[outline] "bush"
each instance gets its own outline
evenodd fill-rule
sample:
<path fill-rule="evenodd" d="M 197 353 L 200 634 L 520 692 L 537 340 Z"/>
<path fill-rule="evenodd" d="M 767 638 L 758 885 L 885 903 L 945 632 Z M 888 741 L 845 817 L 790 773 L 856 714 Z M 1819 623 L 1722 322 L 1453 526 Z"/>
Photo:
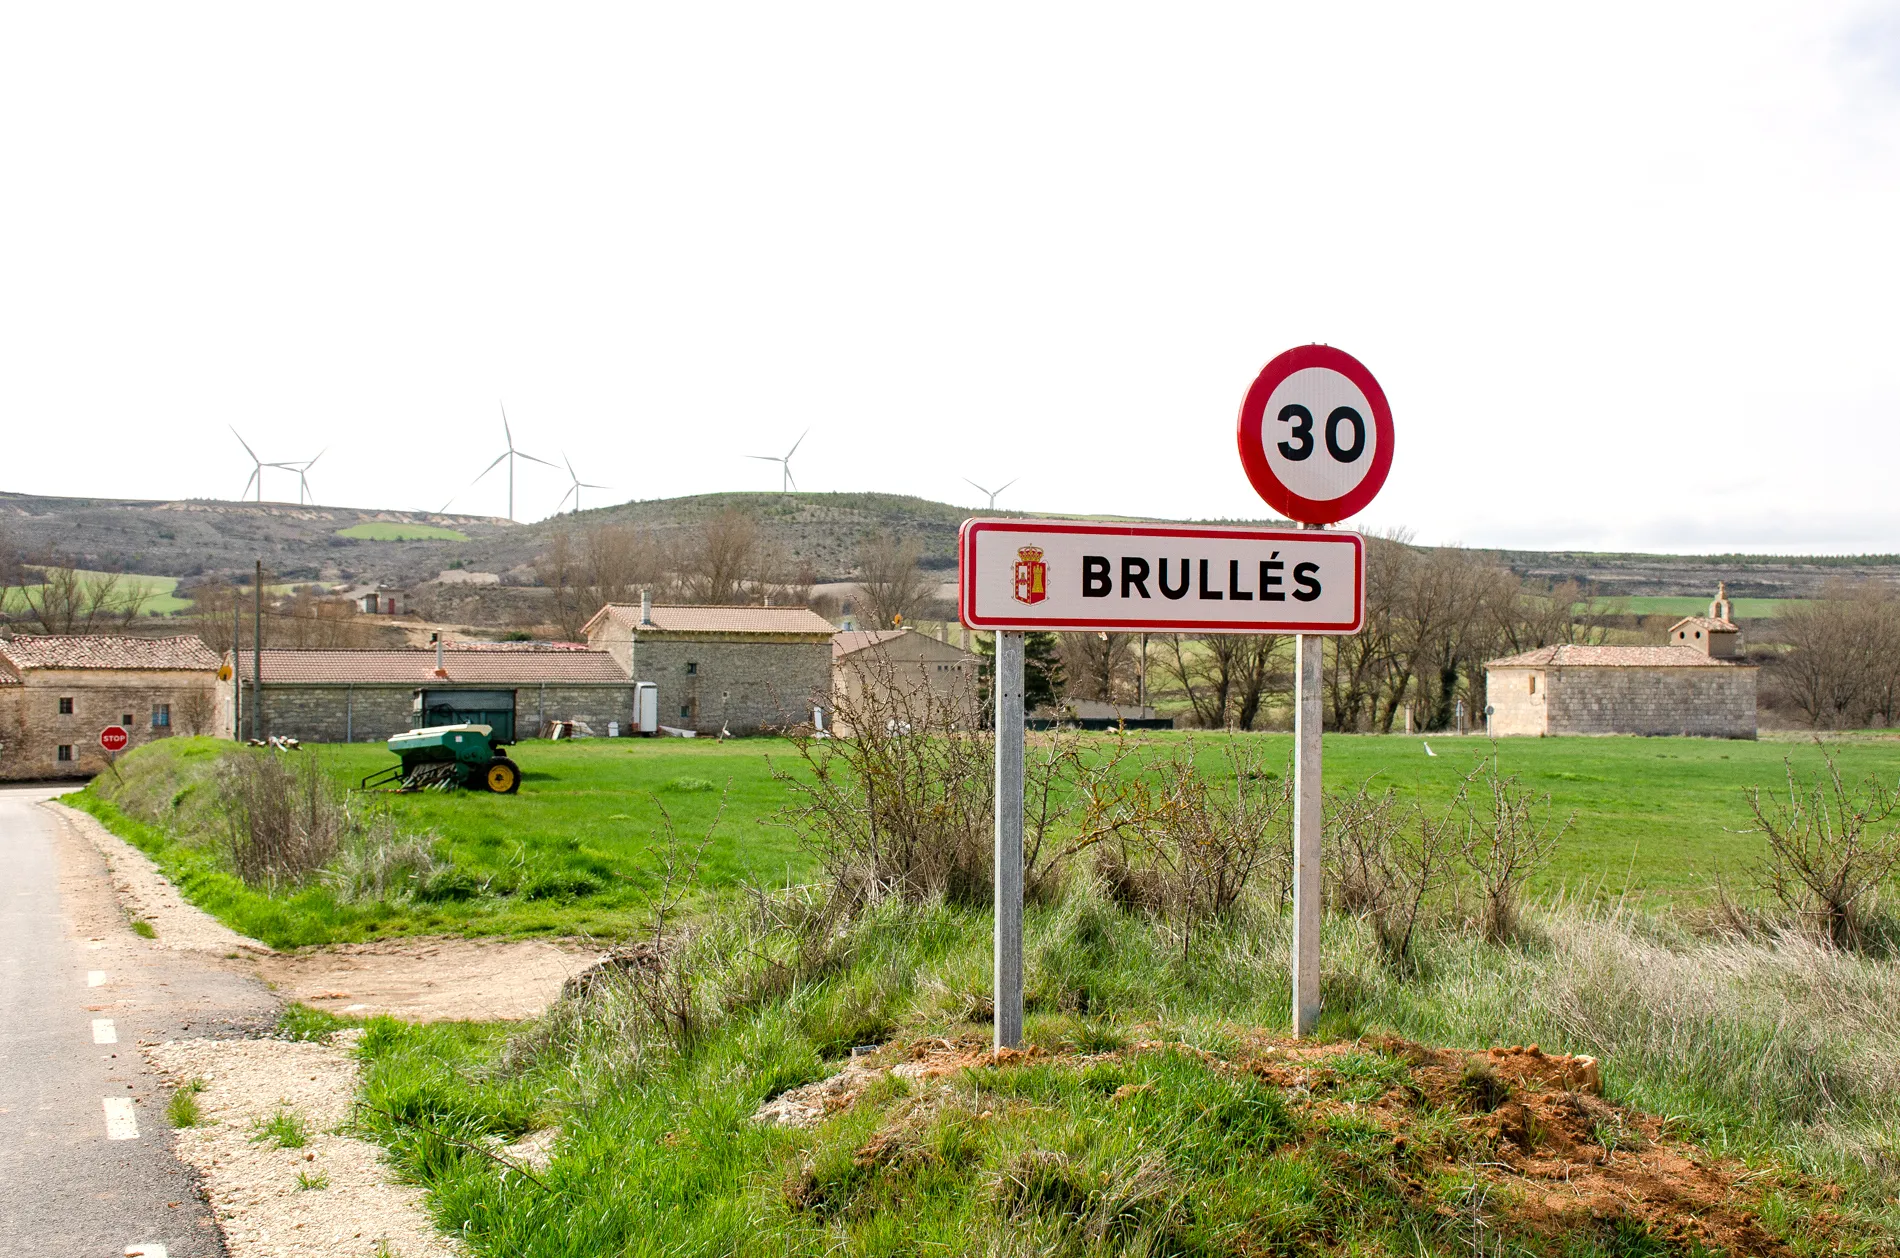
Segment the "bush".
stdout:
<path fill-rule="evenodd" d="M 250 885 L 270 889 L 300 883 L 327 863 L 336 853 L 350 822 L 343 794 L 323 770 L 320 756 L 314 752 L 291 756 L 266 750 L 245 750 L 229 757 L 220 766 L 216 781 L 226 825 L 227 848 L 233 869 Z"/>
<path fill-rule="evenodd" d="M 1776 898 L 1810 933 L 1838 948 L 1858 948 L 1864 943 L 1879 890 L 1900 868 L 1900 828 L 1887 824 L 1900 807 L 1900 799 L 1872 775 L 1854 789 L 1847 788 L 1834 761 L 1824 753 L 1826 775 L 1818 780 L 1797 778 L 1791 763 L 1786 766 L 1786 799 L 1765 797 L 1759 787 L 1745 791 L 1758 831 L 1766 838 L 1770 853 L 1753 868 L 1756 884 Z"/>

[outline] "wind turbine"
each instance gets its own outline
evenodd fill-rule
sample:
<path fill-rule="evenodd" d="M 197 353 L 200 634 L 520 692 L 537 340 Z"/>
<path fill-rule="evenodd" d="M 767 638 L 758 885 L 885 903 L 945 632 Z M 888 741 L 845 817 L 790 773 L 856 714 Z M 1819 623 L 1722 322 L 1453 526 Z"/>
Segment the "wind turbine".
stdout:
<path fill-rule="evenodd" d="M 512 445 L 512 435 L 503 406 L 501 410 L 507 449 L 471 482 L 471 487 L 504 462 L 508 462 L 508 519 L 514 521 L 514 476 L 515 460 L 522 459 L 552 467 L 558 466 L 518 450 Z M 448 505 L 453 502 L 453 496 L 441 511 L 446 512 Z"/>
<path fill-rule="evenodd" d="M 994 512 L 996 499 L 999 495 L 1018 481 L 1020 477 L 1013 479 L 995 490 L 988 489 L 967 478 L 965 482 L 971 484 L 988 497 L 988 509 Z"/>
<path fill-rule="evenodd" d="M 261 471 L 265 465 L 232 425 L 231 430 L 254 463 L 254 469 L 239 499 L 241 501 L 244 493 L 250 492 L 254 483 L 257 490 L 256 501 L 261 502 L 262 498 Z M 280 466 L 273 464 L 269 466 Z"/>
<path fill-rule="evenodd" d="M 314 502 L 314 496 L 310 495 L 306 472 L 327 452 L 327 447 L 319 455 L 301 462 L 292 461 L 264 464 L 259 466 L 268 466 L 296 472 L 299 477 L 299 504 L 304 505 L 307 501 Z"/>
<path fill-rule="evenodd" d="M 790 459 L 809 431 L 809 427 L 794 444 L 785 456 L 767 456 L 749 455 L 745 457 L 759 460 L 777 462 L 781 464 L 783 473 L 781 492 L 796 490 L 796 484 L 790 472 L 789 465 Z"/>
<path fill-rule="evenodd" d="M 574 502 L 574 510 L 577 515 L 581 508 L 580 491 L 584 488 L 597 488 L 606 489 L 611 487 L 606 486 L 580 482 L 572 467 L 570 458 L 563 453 L 563 461 L 569 473 L 572 484 L 571 488 L 561 501 L 561 506 L 565 506 L 570 496 Z M 561 509 L 557 506 L 557 513 Z"/>

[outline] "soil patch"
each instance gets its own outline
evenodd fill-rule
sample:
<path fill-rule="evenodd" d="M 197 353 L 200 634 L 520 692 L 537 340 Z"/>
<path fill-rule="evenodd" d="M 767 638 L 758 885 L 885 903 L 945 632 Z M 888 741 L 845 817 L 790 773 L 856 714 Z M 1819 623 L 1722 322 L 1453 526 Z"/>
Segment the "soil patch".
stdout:
<path fill-rule="evenodd" d="M 274 1040 L 186 1040 L 146 1047 L 146 1057 L 174 1088 L 192 1087 L 200 1122 L 173 1131 L 176 1155 L 200 1173 L 207 1197 L 218 1214 L 232 1258 L 451 1258 L 462 1250 L 435 1230 L 424 1209 L 421 1189 L 400 1184 L 379 1146 L 347 1134 L 357 1083 L 357 1065 L 345 1047 Z"/>

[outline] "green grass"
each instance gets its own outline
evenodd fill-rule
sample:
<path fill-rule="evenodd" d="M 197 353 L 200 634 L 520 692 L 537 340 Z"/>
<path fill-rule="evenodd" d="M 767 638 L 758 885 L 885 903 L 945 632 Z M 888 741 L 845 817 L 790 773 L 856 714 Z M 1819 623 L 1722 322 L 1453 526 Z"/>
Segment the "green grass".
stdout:
<path fill-rule="evenodd" d="M 307 1125 L 301 1116 L 289 1109 L 281 1109 L 268 1119 L 254 1122 L 251 1143 L 268 1143 L 283 1149 L 302 1148 L 307 1143 L 308 1135 Z"/>
<path fill-rule="evenodd" d="M 142 616 L 152 615 L 169 616 L 182 612 L 193 606 L 192 600 L 177 597 L 175 592 L 181 578 L 138 574 L 113 574 L 81 569 L 79 574 L 90 581 L 115 576 L 119 583 L 114 595 L 121 600 L 135 590 L 144 595 L 139 608 Z M 4 611 L 17 615 L 27 612 L 28 604 L 26 592 L 17 587 L 4 590 Z M 26 588 L 33 592 L 44 588 L 37 585 Z"/>
<path fill-rule="evenodd" d="M 359 540 L 388 541 L 428 540 L 469 541 L 468 535 L 450 528 L 414 523 L 363 522 L 335 532 L 337 536 Z"/>
<path fill-rule="evenodd" d="M 230 745 L 210 739 L 170 739 L 138 750 L 118 761 L 118 778 L 101 778 L 65 802 L 88 811 L 152 858 L 189 899 L 242 933 L 277 947 L 417 934 L 623 934 L 640 919 L 655 881 L 654 847 L 668 813 L 682 837 L 696 844 L 718 817 L 718 828 L 699 868 L 701 886 L 719 894 L 746 880 L 781 883 L 807 869 L 790 833 L 772 820 L 785 799 L 784 787 L 772 778 L 767 756 L 791 769 L 791 747 L 782 741 L 592 740 L 524 743 L 510 752 L 525 771 L 520 794 L 507 797 L 475 792 L 364 795 L 360 800 L 392 810 L 403 828 L 437 835 L 436 853 L 450 868 L 430 883 L 426 895 L 409 902 L 343 903 L 329 886 L 316 881 L 273 897 L 230 874 L 220 849 L 210 776 Z M 394 761 L 380 743 L 315 747 L 340 780 L 351 784 Z"/>
<path fill-rule="evenodd" d="M 801 983 L 761 985 L 770 938 L 725 918 L 673 963 L 697 974 L 702 1030 L 679 1048 L 638 1019 L 631 1004 L 557 1008 L 544 1025 L 523 1030 L 371 1021 L 363 1046 L 368 1123 L 477 1255 L 568 1255 L 1518 1253 L 1585 1255 L 1694 1250 L 1629 1248 L 1651 1238 L 1632 1216 L 1578 1217 L 1554 1234 L 1520 1226 L 1513 1189 L 1486 1189 L 1493 1154 L 1463 1118 L 1496 1105 L 1474 1081 L 1469 1107 L 1446 1109 L 1410 1091 L 1404 1060 L 1377 1046 L 1383 1033 L 1460 1048 L 1520 1043 L 1602 1056 L 1609 1100 L 1672 1117 L 1672 1129 L 1755 1169 L 1763 1226 L 1814 1253 L 1881 1252 L 1900 1220 L 1888 1147 L 1900 1100 L 1884 1082 L 1895 1065 L 1892 962 L 1697 940 L 1653 923 L 1564 912 L 1537 917 L 1532 939 L 1509 948 L 1433 931 L 1418 975 L 1402 979 L 1381 965 L 1371 933 L 1350 918 L 1326 922 L 1323 1039 L 1360 1041 L 1357 1049 L 1291 1087 L 1265 1083 L 1246 1066 L 1287 1021 L 1286 921 L 1241 912 L 1183 958 L 1166 927 L 1082 893 L 1027 914 L 1027 1039 L 1049 1056 L 915 1084 L 887 1077 L 810 1132 L 753 1124 L 748 1115 L 778 1092 L 832 1074 L 852 1043 L 988 1037 L 965 1013 L 988 988 L 990 917 L 980 909 L 887 904 L 840 933 Z M 531 1179 L 472 1152 L 557 1124 L 553 1165 Z M 1138 1040 L 1184 1046 L 1136 1051 Z M 1827 1203 L 1824 1179 L 1846 1194 Z"/>
<path fill-rule="evenodd" d="M 1685 596 L 1628 596 L 1607 600 L 1630 614 L 1641 615 L 1669 615 L 1681 617 L 1707 614 L 1711 600 L 1705 597 Z M 1739 619 L 1772 619 L 1795 606 L 1805 606 L 1809 600 L 1770 598 L 1733 598 L 1731 602 L 1733 616 Z"/>
<path fill-rule="evenodd" d="M 167 1104 L 167 1115 L 170 1125 L 175 1128 L 186 1128 L 198 1125 L 202 1120 L 201 1110 L 197 1100 L 197 1094 L 203 1091 L 206 1085 L 202 1079 L 194 1078 L 180 1085 L 172 1094 Z"/>
<path fill-rule="evenodd" d="M 622 934 L 636 925 L 651 887 L 663 806 L 683 837 L 696 842 L 726 803 L 700 871 L 702 885 L 716 896 L 749 881 L 778 885 L 812 872 L 792 833 L 775 822 L 788 794 L 770 769 L 797 767 L 793 748 L 783 740 L 595 740 L 523 743 L 511 752 L 525 772 L 518 796 L 428 793 L 373 796 L 408 829 L 436 834 L 436 854 L 450 867 L 413 903 L 345 903 L 319 882 L 274 897 L 248 887 L 226 870 L 216 845 L 205 778 L 229 745 L 206 739 L 171 739 L 139 749 L 119 761 L 120 781 L 103 777 L 66 801 L 89 811 L 152 857 L 188 898 L 241 932 L 278 947 L 416 934 Z M 1577 818 L 1535 888 L 1542 894 L 1659 905 L 1705 899 L 1718 873 L 1733 884 L 1762 850 L 1743 802 L 1744 787 L 1776 785 L 1788 756 L 1806 771 L 1819 770 L 1819 752 L 1803 744 L 1670 738 L 1503 739 L 1498 746 L 1504 770 L 1551 797 L 1555 816 Z M 1490 744 L 1477 738 L 1332 735 L 1325 740 L 1328 789 L 1389 784 L 1429 805 L 1443 803 Z M 1870 738 L 1837 742 L 1830 750 L 1848 776 L 1900 776 L 1900 740 Z M 352 782 L 392 761 L 380 744 L 316 747 L 341 780 Z M 1269 763 L 1283 767 L 1292 750 L 1290 735 L 1256 734 Z M 1202 763 L 1213 773 L 1221 767 L 1220 736 L 1199 735 Z M 1185 737 L 1164 733 L 1162 746 Z"/>

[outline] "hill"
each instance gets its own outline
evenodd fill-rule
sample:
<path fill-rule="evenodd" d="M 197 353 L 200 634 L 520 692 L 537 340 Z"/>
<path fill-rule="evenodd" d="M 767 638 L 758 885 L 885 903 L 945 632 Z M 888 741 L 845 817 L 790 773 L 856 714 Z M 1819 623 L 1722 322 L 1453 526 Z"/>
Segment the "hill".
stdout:
<path fill-rule="evenodd" d="M 187 579 L 248 572 L 258 557 L 282 581 L 360 582 L 412 587 L 451 569 L 497 574 L 504 584 L 534 584 L 532 564 L 559 532 L 625 524 L 670 540 L 695 533 L 721 511 L 740 510 L 756 518 L 763 538 L 823 582 L 850 579 L 859 542 L 875 533 L 894 533 L 918 543 L 925 568 L 945 573 L 954 567 L 957 528 L 972 512 L 964 507 L 893 493 L 712 493 L 630 502 L 522 525 L 485 516 L 245 502 L 60 498 L 0 492 L 0 538 L 30 557 L 55 552 L 81 567 Z M 1900 555 L 1848 556 L 1672 555 L 1508 550 L 1499 559 L 1522 575 L 1593 582 L 1608 596 L 1706 598 L 1718 580 L 1727 580 L 1731 594 L 1746 598 L 1811 598 L 1830 578 L 1873 578 L 1900 584 Z"/>

